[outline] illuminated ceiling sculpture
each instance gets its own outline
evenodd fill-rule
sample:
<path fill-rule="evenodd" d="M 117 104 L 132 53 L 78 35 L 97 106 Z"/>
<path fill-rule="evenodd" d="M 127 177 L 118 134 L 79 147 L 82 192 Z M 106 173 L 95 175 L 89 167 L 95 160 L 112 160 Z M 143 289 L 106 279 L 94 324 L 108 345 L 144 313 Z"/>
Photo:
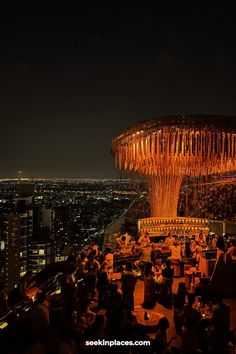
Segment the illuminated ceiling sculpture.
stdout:
<path fill-rule="evenodd" d="M 164 117 L 153 120 L 140 123 L 135 126 L 128 129 L 112 140 L 112 152 L 115 157 L 115 163 L 117 168 L 129 171 L 133 171 L 146 176 L 148 182 L 151 213 L 151 217 L 176 217 L 179 193 L 184 176 L 204 176 L 212 174 L 218 174 L 236 170 L 236 117 L 193 115 L 184 115 L 186 116 Z"/>

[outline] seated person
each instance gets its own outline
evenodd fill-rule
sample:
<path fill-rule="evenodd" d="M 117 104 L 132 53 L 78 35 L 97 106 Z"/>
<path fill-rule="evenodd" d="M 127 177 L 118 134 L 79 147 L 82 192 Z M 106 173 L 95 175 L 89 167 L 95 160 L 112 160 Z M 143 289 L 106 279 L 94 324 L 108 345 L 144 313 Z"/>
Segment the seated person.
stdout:
<path fill-rule="evenodd" d="M 211 300 L 212 296 L 208 278 L 201 278 L 200 281 L 199 286 L 198 284 L 195 288 L 195 296 L 199 297 L 201 298 L 201 302 L 204 304 L 208 303 Z"/>
<path fill-rule="evenodd" d="M 85 302 L 82 307 L 81 306 L 78 312 L 78 326 L 80 330 L 85 331 L 93 325 L 96 319 L 96 314 L 92 311 L 89 308 L 88 303 Z"/>
<path fill-rule="evenodd" d="M 213 313 L 212 322 L 213 328 L 211 328 L 210 338 L 209 339 L 211 350 L 212 353 L 227 353 L 227 344 L 230 338 L 229 336 L 230 320 L 230 313 L 229 306 L 223 303 L 222 298 L 218 296 L 217 296 L 216 300 L 216 304 L 213 307 Z"/>
<path fill-rule="evenodd" d="M 151 243 L 149 236 L 149 233 L 147 232 L 144 233 L 146 234 L 141 235 L 138 241 L 138 245 L 139 244 L 144 247 L 146 247 L 150 245 Z"/>
<path fill-rule="evenodd" d="M 172 341 L 177 337 L 171 337 L 168 342 L 167 339 L 167 333 L 166 335 L 167 330 L 170 326 L 169 327 L 169 322 L 167 318 L 164 317 L 160 319 L 157 328 L 157 332 L 155 338 L 153 342 L 153 348 L 155 353 L 157 354 L 172 353 L 171 346 Z"/>
<path fill-rule="evenodd" d="M 195 302 L 195 294 L 193 293 L 188 293 L 187 296 L 187 304 L 184 305 L 183 310 L 183 316 L 184 322 L 188 324 L 188 326 L 190 326 L 195 329 L 199 323 L 199 322 L 201 319 L 201 313 L 193 307 L 193 306 Z"/>
<path fill-rule="evenodd" d="M 221 330 L 222 334 L 224 332 L 229 332 L 230 326 L 230 309 L 228 305 L 224 303 L 221 297 L 221 296 L 218 295 L 215 300 L 215 303 L 213 307 L 213 314 L 212 321 L 215 326 L 219 326 Z"/>

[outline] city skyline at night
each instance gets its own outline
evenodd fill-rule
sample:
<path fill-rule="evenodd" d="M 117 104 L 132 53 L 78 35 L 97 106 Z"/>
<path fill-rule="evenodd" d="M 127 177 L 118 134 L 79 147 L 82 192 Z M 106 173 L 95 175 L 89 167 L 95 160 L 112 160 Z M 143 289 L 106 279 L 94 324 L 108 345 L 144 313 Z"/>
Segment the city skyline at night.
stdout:
<path fill-rule="evenodd" d="M 18 170 L 23 170 L 24 177 L 35 178 L 119 178 L 110 150 L 112 138 L 128 127 L 143 121 L 169 115 L 184 114 L 198 114 L 235 115 L 236 105 L 234 97 L 236 77 L 235 66 L 236 53 L 235 36 L 236 32 L 235 11 L 226 5 L 212 7 L 199 4 L 178 5 L 158 4 L 157 10 L 147 10 L 140 7 L 132 9 L 128 7 L 112 9 L 112 7 L 87 9 L 76 12 L 72 9 L 57 5 L 57 9 L 37 9 L 33 6 L 15 5 L 1 5 L 0 41 L 1 55 L 0 65 L 1 79 L 0 89 L 1 138 L 1 178 L 15 177 Z"/>

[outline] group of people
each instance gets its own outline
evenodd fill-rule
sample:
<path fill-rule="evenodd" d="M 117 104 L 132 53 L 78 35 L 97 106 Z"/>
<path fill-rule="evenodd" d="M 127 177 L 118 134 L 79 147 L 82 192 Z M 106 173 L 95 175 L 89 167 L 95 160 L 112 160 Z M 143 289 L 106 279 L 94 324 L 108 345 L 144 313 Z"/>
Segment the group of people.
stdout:
<path fill-rule="evenodd" d="M 143 308 L 148 309 L 153 308 L 157 302 L 174 309 L 174 321 L 177 333 L 182 339 L 182 348 L 179 352 L 188 354 L 195 353 L 199 350 L 206 354 L 224 353 L 229 337 L 229 309 L 220 298 L 211 298 L 200 285 L 195 294 L 186 292 L 185 283 L 179 283 L 177 294 L 172 294 L 172 288 L 174 273 L 172 262 L 173 255 L 179 254 L 182 259 L 193 259 L 197 262 L 197 256 L 206 245 L 210 243 L 216 247 L 218 256 L 222 253 L 236 256 L 236 244 L 234 239 L 227 239 L 213 235 L 209 240 L 201 232 L 191 242 L 185 239 L 184 248 L 173 235 L 169 234 L 163 244 L 170 252 L 170 257 L 160 258 L 160 245 L 153 245 L 147 232 L 139 237 L 138 242 L 141 246 L 141 257 L 135 262 L 125 261 L 122 266 L 119 287 L 113 277 L 114 267 L 114 256 L 111 248 L 107 247 L 104 252 L 99 252 L 98 247 L 94 245 L 74 255 L 70 255 L 64 265 L 64 269 L 61 278 L 61 308 L 60 312 L 54 311 L 53 300 L 42 291 L 39 292 L 36 299 L 27 315 L 27 332 L 31 334 L 31 340 L 27 342 L 22 350 L 22 354 L 37 353 L 35 348 L 54 353 L 50 346 L 54 343 L 56 349 L 63 348 L 73 353 L 90 351 L 85 346 L 85 340 L 105 339 L 140 340 L 150 339 L 140 327 L 134 314 L 134 297 L 137 280 L 137 268 L 141 270 L 141 277 L 144 285 Z M 172 340 L 167 341 L 168 320 L 164 318 L 159 321 L 156 335 L 150 348 L 145 348 L 145 352 L 163 354 L 171 350 Z M 196 308 L 195 295 L 200 295 L 202 304 L 211 302 L 213 315 L 210 322 L 202 321 L 201 311 Z M 32 274 L 27 273 L 20 281 L 18 289 L 23 299 L 28 300 L 29 289 L 32 284 Z M 3 287 L 0 290 L 0 307 L 9 306 L 8 297 Z M 120 241 L 129 243 L 133 241 L 127 233 L 125 239 Z M 136 349 L 135 353 L 142 353 L 142 348 Z M 180 253 L 176 252 L 176 247 L 180 247 Z M 130 349 L 126 348 L 123 353 L 128 353 Z M 221 332 L 222 340 L 218 339 Z M 17 341 L 23 341 L 20 336 Z M 172 347 L 173 351 L 178 350 Z"/>
<path fill-rule="evenodd" d="M 190 354 L 196 353 L 219 354 L 227 353 L 227 344 L 231 338 L 230 329 L 230 317 L 229 306 L 225 304 L 220 296 L 213 296 L 205 287 L 205 291 L 200 291 L 201 286 L 195 290 L 195 293 L 188 292 L 185 287 L 184 283 L 180 282 L 177 291 L 173 296 L 174 314 L 174 322 L 177 334 L 182 338 L 182 347 L 183 353 Z M 208 315 L 206 318 L 205 311 Z"/>
<path fill-rule="evenodd" d="M 180 196 L 180 210 L 179 215 L 187 215 L 191 217 L 196 217 L 221 220 L 235 220 L 236 218 L 235 212 L 236 208 L 235 199 L 236 195 L 235 184 L 210 184 L 204 186 L 204 189 L 201 185 L 196 191 L 196 188 L 192 188 L 182 189 Z"/>

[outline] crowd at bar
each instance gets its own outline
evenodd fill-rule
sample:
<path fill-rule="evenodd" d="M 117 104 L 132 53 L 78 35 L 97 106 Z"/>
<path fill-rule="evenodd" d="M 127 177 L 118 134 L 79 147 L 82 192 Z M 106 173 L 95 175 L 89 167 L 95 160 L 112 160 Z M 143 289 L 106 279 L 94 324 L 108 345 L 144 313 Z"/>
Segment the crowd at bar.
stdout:
<path fill-rule="evenodd" d="M 169 234 L 158 243 L 153 243 L 148 233 L 138 234 L 135 241 L 127 232 L 116 238 L 116 246 L 112 250 L 108 244 L 103 251 L 99 250 L 97 244 L 70 255 L 66 262 L 61 262 L 38 275 L 33 277 L 28 271 L 15 289 L 8 294 L 2 285 L 0 290 L 1 346 L 3 353 L 64 353 L 109 352 L 110 348 L 102 347 L 93 348 L 85 345 L 86 341 L 99 339 L 132 341 L 150 340 L 150 347 L 119 347 L 119 352 L 130 353 L 228 353 L 230 348 L 234 348 L 234 332 L 230 325 L 230 310 L 228 305 L 223 302 L 222 294 L 211 288 L 211 281 L 220 259 L 229 257 L 234 263 L 236 258 L 236 242 L 234 237 L 225 237 L 214 234 L 206 236 L 201 232 L 193 237 L 181 237 Z M 208 251 L 215 254 L 215 263 L 211 277 L 206 277 L 201 262 L 203 254 Z M 181 345 L 174 346 L 175 335 L 167 341 L 168 328 L 173 319 L 176 335 L 181 338 Z M 172 319 L 154 311 L 156 304 L 161 304 L 164 308 L 171 309 Z M 143 293 L 141 306 L 135 306 L 135 296 L 138 281 Z M 177 283 L 173 291 L 173 282 Z"/>
<path fill-rule="evenodd" d="M 74 249 L 65 262 L 58 262 L 47 267 L 34 277 L 28 271 L 13 291 L 7 294 L 2 285 L 0 309 L 1 332 L 3 343 L 1 349 L 7 353 L 46 353 L 50 354 L 63 353 L 116 352 L 131 354 L 145 353 L 222 354 L 235 352 L 236 346 L 235 330 L 230 321 L 231 309 L 225 300 L 236 296 L 236 238 L 232 235 L 223 233 L 219 235 L 209 231 L 209 214 L 203 216 L 208 219 L 198 219 L 195 211 L 190 218 L 188 207 L 184 217 L 177 217 L 177 210 L 180 190 L 183 179 L 187 176 L 198 177 L 231 172 L 236 170 L 236 138 L 234 117 L 200 116 L 186 116 L 163 117 L 156 120 L 143 122 L 122 133 L 112 141 L 112 150 L 117 168 L 144 175 L 147 180 L 151 217 L 137 220 L 138 232 L 132 235 L 126 230 L 118 235 L 116 231 L 105 237 L 102 251 L 95 243 L 78 251 Z M 95 340 L 117 341 L 127 343 L 114 348 L 85 345 Z M 220 207 L 224 199 L 224 194 L 219 193 L 215 202 L 214 211 Z M 225 119 L 228 123 L 227 127 L 221 125 Z M 150 344 L 141 346 L 141 341 Z M 195 209 L 199 209 L 195 199 Z M 220 212 L 217 217 L 222 220 Z"/>

